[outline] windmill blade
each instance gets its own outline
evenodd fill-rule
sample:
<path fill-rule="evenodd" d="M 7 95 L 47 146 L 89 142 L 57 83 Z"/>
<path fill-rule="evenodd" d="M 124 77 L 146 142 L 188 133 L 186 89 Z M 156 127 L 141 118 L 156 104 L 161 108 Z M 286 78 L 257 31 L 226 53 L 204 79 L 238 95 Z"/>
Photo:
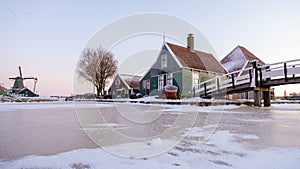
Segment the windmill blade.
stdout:
<path fill-rule="evenodd" d="M 36 79 L 33 77 L 27 77 L 23 78 L 23 80 L 30 79 Z"/>
<path fill-rule="evenodd" d="M 18 79 L 16 78 L 10 78 L 8 79 L 14 80 Z"/>
<path fill-rule="evenodd" d="M 19 71 L 21 79 L 22 77 L 22 75 L 21 66 L 19 66 Z"/>

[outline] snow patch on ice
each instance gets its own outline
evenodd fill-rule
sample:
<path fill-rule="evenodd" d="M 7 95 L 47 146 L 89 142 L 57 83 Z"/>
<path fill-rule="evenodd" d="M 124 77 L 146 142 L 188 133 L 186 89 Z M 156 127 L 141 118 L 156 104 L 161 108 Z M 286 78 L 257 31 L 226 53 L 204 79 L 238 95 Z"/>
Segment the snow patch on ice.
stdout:
<path fill-rule="evenodd" d="M 203 144 L 199 144 L 197 140 L 185 139 L 170 151 L 154 157 L 150 158 L 135 159 L 135 157 L 127 158 L 121 158 L 99 148 L 95 149 L 81 149 L 49 156 L 27 156 L 20 159 L 0 162 L 0 168 L 7 169 L 36 168 L 50 168 L 54 169 L 65 168 L 71 168 L 75 166 L 80 166 L 88 168 L 113 168 L 134 169 L 147 168 L 151 169 L 162 168 L 166 169 L 177 168 L 226 168 L 230 167 L 237 168 L 276 168 L 274 169 L 285 168 L 294 169 L 299 168 L 300 148 L 267 148 L 255 150 L 251 150 L 244 145 L 234 141 L 237 137 L 247 139 L 254 139 L 256 136 L 232 133 L 228 131 L 218 131 L 210 137 L 208 141 Z M 167 142 L 172 140 L 159 139 L 148 142 L 139 142 L 119 145 L 110 147 L 120 152 L 128 150 L 128 146 L 138 149 L 144 149 L 151 150 L 153 147 L 162 146 Z M 191 132 L 195 132 L 193 135 L 201 132 L 201 128 L 194 128 Z"/>

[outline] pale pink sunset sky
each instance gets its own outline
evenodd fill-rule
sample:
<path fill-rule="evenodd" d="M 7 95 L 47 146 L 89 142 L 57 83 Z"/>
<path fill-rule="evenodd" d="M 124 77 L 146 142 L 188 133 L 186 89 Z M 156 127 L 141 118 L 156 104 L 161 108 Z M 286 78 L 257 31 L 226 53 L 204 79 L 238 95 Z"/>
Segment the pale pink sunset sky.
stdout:
<path fill-rule="evenodd" d="M 94 34 L 106 25 L 120 18 L 138 13 L 151 12 L 169 14 L 180 18 L 194 25 L 203 33 L 213 46 L 220 60 L 239 44 L 245 47 L 267 63 L 272 63 L 287 60 L 300 59 L 300 1 L 295 0 L 281 1 L 261 1 L 257 0 L 251 1 L 230 0 L 208 1 L 175 1 L 169 2 L 156 0 L 147 2 L 135 1 L 46 1 L 32 1 L 2 1 L 0 8 L 0 53 L 1 57 L 0 66 L 0 84 L 8 88 L 14 83 L 7 78 L 18 75 L 18 65 L 22 66 L 23 75 L 38 77 L 37 91 L 41 95 L 69 95 L 73 93 L 73 86 L 74 70 L 82 49 Z M 300 92 L 299 84 L 291 86 L 283 86 L 276 88 L 276 95 L 282 95 L 285 89 L 288 93 L 293 91 Z M 142 43 L 158 50 L 161 45 L 161 36 L 148 44 Z M 124 53 L 133 53 L 137 51 L 127 51 L 124 47 L 114 53 L 117 59 L 122 58 Z M 32 89 L 33 81 L 28 79 L 25 84 Z"/>

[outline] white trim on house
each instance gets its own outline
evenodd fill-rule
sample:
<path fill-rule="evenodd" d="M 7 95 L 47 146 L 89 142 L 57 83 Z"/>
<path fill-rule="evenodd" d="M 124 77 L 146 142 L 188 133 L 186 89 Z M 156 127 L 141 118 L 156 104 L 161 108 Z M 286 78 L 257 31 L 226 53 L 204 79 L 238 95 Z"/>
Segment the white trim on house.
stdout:
<path fill-rule="evenodd" d="M 180 61 L 179 61 L 177 57 L 173 52 L 166 42 L 164 44 L 167 48 L 167 49 L 170 53 L 171 55 L 174 59 L 180 68 L 183 68 L 183 66 Z"/>
<path fill-rule="evenodd" d="M 210 73 L 218 75 L 224 75 L 224 73 L 222 73 L 210 71 L 198 69 L 188 67 L 184 67 L 181 69 L 188 69 L 192 71 L 196 71 Z"/>
<path fill-rule="evenodd" d="M 131 88 L 127 83 L 121 76 L 119 73 L 118 75 L 121 80 L 126 86 L 128 89 L 132 89 Z"/>
<path fill-rule="evenodd" d="M 167 75 L 166 82 L 167 82 L 166 85 L 173 85 L 173 73 L 167 73 L 166 77 Z"/>
<path fill-rule="evenodd" d="M 140 80 L 144 78 L 147 73 L 152 69 L 156 62 L 158 62 L 158 60 L 164 45 L 165 45 L 165 41 L 160 48 L 158 55 L 155 61 L 155 62 L 152 63 L 150 67 L 149 67 L 147 71 L 145 71 L 145 73 L 141 76 L 142 78 Z"/>
<path fill-rule="evenodd" d="M 164 82 L 165 78 L 164 80 L 165 74 L 159 74 L 158 77 L 158 91 L 162 91 L 165 85 Z"/>

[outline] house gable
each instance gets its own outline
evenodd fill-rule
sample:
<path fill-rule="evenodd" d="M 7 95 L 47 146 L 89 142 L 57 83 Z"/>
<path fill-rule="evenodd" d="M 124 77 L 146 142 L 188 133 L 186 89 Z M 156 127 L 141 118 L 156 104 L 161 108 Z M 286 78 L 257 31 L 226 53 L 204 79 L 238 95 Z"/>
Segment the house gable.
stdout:
<path fill-rule="evenodd" d="M 139 81 L 141 77 L 140 76 L 124 75 L 117 74 L 114 78 L 114 79 L 109 89 L 109 91 L 113 98 L 128 98 L 131 91 L 129 89 L 139 90 L 140 86 L 139 85 Z"/>
<path fill-rule="evenodd" d="M 152 67 L 151 67 L 150 71 L 151 76 L 156 76 L 160 74 L 170 73 L 174 72 L 179 71 L 181 70 L 181 66 L 176 58 L 172 52 L 172 50 L 171 52 L 165 42 L 162 48 L 156 61 Z"/>
<path fill-rule="evenodd" d="M 265 64 L 262 60 L 255 56 L 255 55 L 245 48 L 241 46 L 237 46 L 227 55 L 220 61 L 222 65 L 226 68 L 229 73 L 232 72 L 240 70 L 249 62 L 247 61 L 251 62 L 255 60 L 257 60 L 259 65 L 263 65 Z"/>

